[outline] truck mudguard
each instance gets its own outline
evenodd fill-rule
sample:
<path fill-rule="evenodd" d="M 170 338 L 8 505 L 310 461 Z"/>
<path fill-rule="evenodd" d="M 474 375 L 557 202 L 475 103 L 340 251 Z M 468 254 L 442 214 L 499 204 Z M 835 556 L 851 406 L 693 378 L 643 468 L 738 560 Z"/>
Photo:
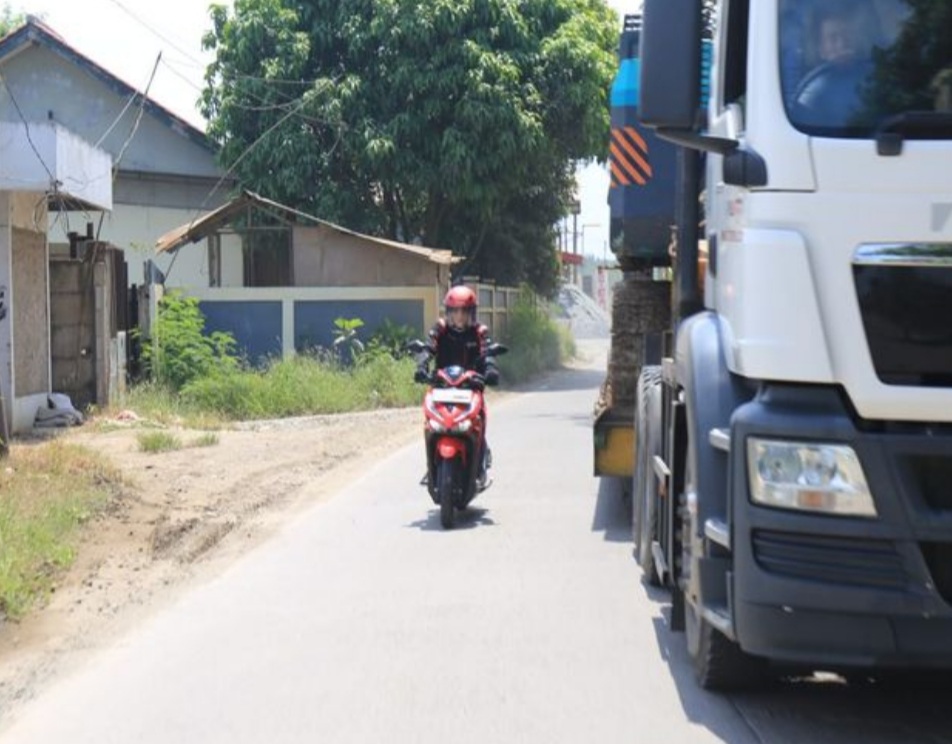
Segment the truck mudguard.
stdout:
<path fill-rule="evenodd" d="M 730 373 L 727 367 L 717 317 L 713 312 L 705 311 L 689 317 L 679 327 L 677 336 L 676 359 L 678 380 L 683 387 L 687 408 L 687 424 L 689 431 L 689 458 L 694 457 L 698 512 L 697 529 L 701 532 L 706 518 L 717 517 L 724 519 L 728 518 L 727 479 L 727 457 L 709 443 L 709 432 L 717 427 L 728 431 L 732 412 L 753 397 L 755 390 L 746 386 L 743 381 Z M 703 490 L 697 484 L 703 484 Z"/>

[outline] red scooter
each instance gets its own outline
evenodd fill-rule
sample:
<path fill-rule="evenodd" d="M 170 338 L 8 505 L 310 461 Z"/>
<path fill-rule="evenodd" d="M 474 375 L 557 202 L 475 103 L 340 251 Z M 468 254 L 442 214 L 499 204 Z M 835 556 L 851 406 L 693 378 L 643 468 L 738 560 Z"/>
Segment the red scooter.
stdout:
<path fill-rule="evenodd" d="M 440 521 L 443 528 L 450 529 L 454 526 L 456 510 L 462 510 L 482 491 L 490 485 L 487 473 L 491 459 L 485 443 L 486 411 L 483 392 L 485 384 L 483 378 L 474 371 L 458 366 L 452 366 L 434 371 L 424 398 L 424 431 L 427 462 L 427 473 L 422 481 L 434 502 L 440 506 Z M 407 348 L 414 353 L 432 353 L 431 349 L 421 341 L 412 341 Z M 501 344 L 493 343 L 486 351 L 487 356 L 498 356 L 509 350 Z"/>

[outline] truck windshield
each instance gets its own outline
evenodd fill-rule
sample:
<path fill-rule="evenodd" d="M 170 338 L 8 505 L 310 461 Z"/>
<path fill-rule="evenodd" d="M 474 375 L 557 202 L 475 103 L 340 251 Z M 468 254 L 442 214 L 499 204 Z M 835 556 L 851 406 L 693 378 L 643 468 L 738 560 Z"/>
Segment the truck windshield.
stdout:
<path fill-rule="evenodd" d="M 911 138 L 952 138 L 952 4 L 943 0 L 781 0 L 780 29 L 780 66 L 782 87 L 788 116 L 797 129 L 813 135 L 833 137 L 869 137 L 886 127 Z"/>

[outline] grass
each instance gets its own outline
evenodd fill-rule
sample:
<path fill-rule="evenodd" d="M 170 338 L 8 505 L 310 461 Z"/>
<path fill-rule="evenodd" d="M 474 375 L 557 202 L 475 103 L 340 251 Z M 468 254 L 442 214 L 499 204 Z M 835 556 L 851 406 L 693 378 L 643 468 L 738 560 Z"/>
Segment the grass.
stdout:
<path fill-rule="evenodd" d="M 19 619 L 50 590 L 60 572 L 72 563 L 82 527 L 93 517 L 107 507 L 121 482 L 118 472 L 108 466 L 99 455 L 79 446 L 54 441 L 27 445 L 14 445 L 8 458 L 0 461 L 0 615 L 12 619 Z"/>
<path fill-rule="evenodd" d="M 218 435 L 213 432 L 208 432 L 186 442 L 182 441 L 177 435 L 163 431 L 148 431 L 137 434 L 137 439 L 140 451 L 148 453 L 158 453 L 178 450 L 184 447 L 205 447 L 217 445 L 219 441 Z"/>
<path fill-rule="evenodd" d="M 225 421 L 265 419 L 409 406 L 418 403 L 421 391 L 412 381 L 414 365 L 411 359 L 396 360 L 386 354 L 366 357 L 351 369 L 313 355 L 301 355 L 285 360 L 275 360 L 263 371 L 248 370 L 196 381 L 186 386 L 181 393 L 182 404 Z"/>
<path fill-rule="evenodd" d="M 155 453 L 171 451 L 181 449 L 183 443 L 176 435 L 163 431 L 140 432 L 137 436 L 140 451 L 150 453 Z"/>
<path fill-rule="evenodd" d="M 219 415 L 183 398 L 179 393 L 165 386 L 151 382 L 145 382 L 130 386 L 122 403 L 122 408 L 134 411 L 140 418 L 139 426 L 159 426 L 180 425 L 192 429 L 215 430 L 221 429 L 227 422 Z M 105 422 L 102 426 L 122 426 Z"/>
<path fill-rule="evenodd" d="M 216 445 L 219 443 L 219 439 L 218 435 L 212 432 L 208 432 L 189 442 L 187 446 L 194 447 L 207 447 Z"/>

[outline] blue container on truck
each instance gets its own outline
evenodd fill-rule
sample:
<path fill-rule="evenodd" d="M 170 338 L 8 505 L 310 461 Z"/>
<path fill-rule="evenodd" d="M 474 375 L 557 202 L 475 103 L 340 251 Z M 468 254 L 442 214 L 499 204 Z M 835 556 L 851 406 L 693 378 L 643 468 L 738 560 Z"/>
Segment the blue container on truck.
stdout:
<path fill-rule="evenodd" d="M 619 47 L 619 67 L 611 89 L 611 136 L 609 157 L 610 185 L 608 200 L 610 213 L 610 246 L 622 269 L 667 265 L 671 226 L 674 222 L 676 199 L 676 147 L 639 122 L 638 111 L 640 66 L 639 51 L 642 18 L 638 15 L 626 15 Z"/>

